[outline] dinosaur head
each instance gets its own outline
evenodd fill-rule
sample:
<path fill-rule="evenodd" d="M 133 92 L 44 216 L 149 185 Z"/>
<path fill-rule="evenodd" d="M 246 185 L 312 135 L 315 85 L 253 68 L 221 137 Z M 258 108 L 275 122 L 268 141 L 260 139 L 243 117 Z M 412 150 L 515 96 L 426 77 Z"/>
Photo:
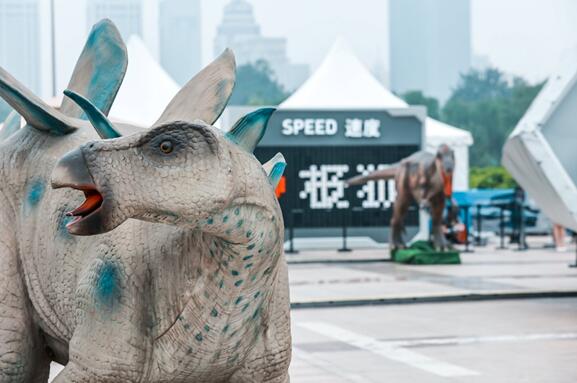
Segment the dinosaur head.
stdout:
<path fill-rule="evenodd" d="M 443 189 L 445 197 L 450 198 L 452 195 L 452 183 L 455 164 L 455 159 L 453 150 L 446 144 L 442 144 L 438 148 L 435 161 L 436 161 L 438 169 L 440 169 L 442 179 L 443 183 Z"/>
<path fill-rule="evenodd" d="M 159 120 L 152 128 L 123 137 L 113 124 L 88 100 L 73 92 L 64 92 L 81 107 L 103 140 L 89 142 L 70 152 L 60 159 L 52 174 L 52 188 L 71 188 L 83 191 L 85 202 L 68 214 L 76 218 L 66 226 L 69 232 L 78 235 L 94 235 L 112 230 L 129 218 L 192 227 L 197 227 L 213 214 L 227 208 L 234 199 L 245 197 L 248 192 L 243 175 L 256 174 L 268 183 L 266 173 L 251 152 L 263 135 L 268 121 L 274 110 L 270 108 L 260 109 L 240 119 L 226 135 L 212 125 L 226 104 L 232 88 L 226 78 L 234 75 L 234 61 L 222 57 L 216 62 L 217 68 L 207 68 L 181 90 L 171 102 Z M 271 166 L 270 173 L 272 178 L 279 166 Z M 273 165 L 285 163 L 282 157 L 276 159 Z M 207 69 L 211 72 L 209 76 L 202 75 Z M 222 65 L 228 66 L 227 70 L 222 70 Z M 241 163 L 247 168 L 239 169 Z"/>
<path fill-rule="evenodd" d="M 252 134 L 255 130 L 262 131 L 273 109 L 261 109 L 246 116 L 227 134 L 199 120 L 191 123 L 180 121 L 161 124 L 149 130 L 123 137 L 89 142 L 70 152 L 60 159 L 52 174 L 52 188 L 72 188 L 84 192 L 85 202 L 67 214 L 76 218 L 66 226 L 69 232 L 76 235 L 94 235 L 112 230 L 129 218 L 190 227 L 198 227 L 212 215 L 229 207 L 233 201 L 253 193 L 242 176 L 250 173 L 263 179 L 251 179 L 257 186 L 267 185 L 267 174 L 271 185 L 270 194 L 284 168 L 284 158 L 277 157 L 263 167 L 245 148 L 254 148 L 253 139 L 260 140 L 262 133 Z M 244 167 L 239 170 L 240 162 Z"/>
<path fill-rule="evenodd" d="M 109 140 L 89 142 L 67 154 L 59 161 L 53 173 L 52 184 L 54 188 L 69 187 L 84 192 L 86 200 L 82 205 L 68 213 L 76 218 L 67 226 L 70 233 L 80 235 L 99 234 L 113 229 L 130 217 L 157 222 L 194 224 L 195 220 L 206 215 L 211 211 L 218 211 L 229 201 L 233 186 L 230 151 L 223 145 L 222 135 L 214 128 L 201 122 L 191 123 L 177 121 L 159 126 L 144 132 Z"/>

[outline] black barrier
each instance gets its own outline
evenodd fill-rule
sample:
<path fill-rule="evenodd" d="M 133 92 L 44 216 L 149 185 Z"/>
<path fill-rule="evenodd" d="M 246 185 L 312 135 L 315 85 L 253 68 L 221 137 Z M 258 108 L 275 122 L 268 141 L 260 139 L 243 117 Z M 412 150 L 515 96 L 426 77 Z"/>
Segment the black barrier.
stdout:
<path fill-rule="evenodd" d="M 295 219 L 295 215 L 299 214 L 303 214 L 303 210 L 301 209 L 291 209 L 289 214 L 287 215 L 290 217 L 288 221 L 289 221 L 289 249 L 284 253 L 291 254 L 297 254 L 300 252 L 294 248 L 294 235 Z"/>
<path fill-rule="evenodd" d="M 347 179 L 379 168 L 398 161 L 419 150 L 417 145 L 401 145 L 393 147 L 366 146 L 334 147 L 321 146 L 317 147 L 258 147 L 254 153 L 261 162 L 265 162 L 278 152 L 282 152 L 287 162 L 287 166 L 284 173 L 286 190 L 279 200 L 284 217 L 287 218 L 292 209 L 302 209 L 304 213 L 302 219 L 295 223 L 295 228 L 340 228 L 350 209 L 362 207 L 362 218 L 347 227 L 388 227 L 392 216 L 391 206 L 395 198 L 394 180 L 382 180 L 358 186 L 343 187 L 342 182 Z M 409 213 L 406 220 L 407 226 L 418 226 L 418 214 Z"/>

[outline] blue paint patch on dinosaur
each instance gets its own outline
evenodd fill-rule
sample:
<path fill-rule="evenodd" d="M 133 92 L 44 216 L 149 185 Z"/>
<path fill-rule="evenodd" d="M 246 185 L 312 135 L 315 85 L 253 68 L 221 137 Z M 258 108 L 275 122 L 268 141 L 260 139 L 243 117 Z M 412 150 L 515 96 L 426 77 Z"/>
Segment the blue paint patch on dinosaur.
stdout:
<path fill-rule="evenodd" d="M 68 231 L 66 226 L 76 218 L 72 216 L 68 216 L 64 213 L 63 212 L 59 219 L 58 224 L 58 234 L 62 237 L 68 239 L 72 239 L 74 238 Z M 69 209 L 65 210 L 68 211 Z"/>
<path fill-rule="evenodd" d="M 282 176 L 286 167 L 286 163 L 284 162 L 277 162 L 273 167 L 269 175 L 269 180 L 275 189 L 279 183 Z"/>
<path fill-rule="evenodd" d="M 41 200 L 44 194 L 45 190 L 45 183 L 41 180 L 35 180 L 29 184 L 26 195 L 28 206 L 32 207 L 36 207 Z"/>
<path fill-rule="evenodd" d="M 77 64 L 78 67 L 90 67 L 88 82 L 76 77 L 87 73 L 74 73 L 71 82 L 71 89 L 82 95 L 92 102 L 103 114 L 107 115 L 124 76 L 127 66 L 127 52 L 118 31 L 110 21 L 104 20 L 95 25 L 91 31 Z M 86 115 L 76 108 L 76 113 L 72 113 L 71 116 L 86 119 Z M 63 106 L 67 112 L 70 107 L 68 100 L 64 99 Z"/>
<path fill-rule="evenodd" d="M 95 290 L 97 301 L 104 306 L 110 309 L 114 307 L 115 303 L 119 302 L 121 297 L 120 274 L 118 267 L 113 262 L 107 262 L 103 264 L 98 272 L 95 285 Z"/>

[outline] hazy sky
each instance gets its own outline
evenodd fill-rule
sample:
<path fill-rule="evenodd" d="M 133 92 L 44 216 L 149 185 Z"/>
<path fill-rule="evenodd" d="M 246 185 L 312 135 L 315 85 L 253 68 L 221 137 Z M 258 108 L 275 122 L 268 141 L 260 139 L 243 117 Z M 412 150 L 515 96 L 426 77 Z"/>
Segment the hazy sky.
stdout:
<path fill-rule="evenodd" d="M 577 49 L 577 0 L 472 0 L 472 29 L 474 53 L 487 56 L 494 65 L 510 73 L 522 75 L 534 81 L 547 77 L 555 68 L 560 57 L 569 49 Z M 284 36 L 288 38 L 289 55 L 294 61 L 310 63 L 314 70 L 322 59 L 336 37 L 343 36 L 351 43 L 357 53 L 369 67 L 374 67 L 380 59 L 383 65 L 388 66 L 388 52 L 387 0 L 249 0 L 254 6 L 256 18 L 266 36 Z M 213 56 L 212 45 L 216 28 L 222 17 L 222 8 L 230 0 L 203 0 L 203 31 L 204 39 L 203 56 L 205 63 Z"/>

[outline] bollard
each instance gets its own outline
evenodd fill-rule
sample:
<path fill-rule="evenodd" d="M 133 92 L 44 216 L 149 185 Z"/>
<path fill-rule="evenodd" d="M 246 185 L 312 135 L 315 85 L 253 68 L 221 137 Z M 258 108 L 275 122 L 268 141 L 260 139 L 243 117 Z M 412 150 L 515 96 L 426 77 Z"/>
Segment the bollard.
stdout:
<path fill-rule="evenodd" d="M 297 254 L 300 252 L 294 248 L 294 218 L 295 214 L 300 213 L 302 213 L 302 209 L 291 209 L 289 217 L 290 217 L 289 224 L 289 249 L 284 253 L 289 254 Z"/>
<path fill-rule="evenodd" d="M 477 234 L 475 237 L 475 245 L 480 246 L 481 244 L 482 220 L 481 209 L 481 205 L 477 203 L 476 207 L 477 217 L 476 216 L 477 230 Z"/>
<path fill-rule="evenodd" d="M 576 244 L 576 258 L 574 263 L 570 264 L 569 265 L 570 268 L 577 268 L 577 233 L 574 233 L 573 238 L 574 236 L 574 241 Z"/>
<path fill-rule="evenodd" d="M 464 205 L 463 207 L 465 210 L 465 217 L 466 235 L 465 248 L 464 252 L 469 253 L 473 252 L 474 251 L 469 248 L 470 242 L 470 237 L 469 216 L 469 211 L 470 205 Z"/>
<path fill-rule="evenodd" d="M 520 222 L 519 225 L 519 236 L 518 251 L 524 251 L 528 249 L 528 246 L 526 245 L 525 236 L 525 230 L 524 209 L 524 203 L 522 200 L 519 205 L 520 210 L 519 215 Z"/>
<path fill-rule="evenodd" d="M 500 208 L 500 245 L 499 249 L 505 249 L 504 239 L 505 235 L 504 226 L 505 226 L 504 221 L 504 206 L 501 205 Z"/>
<path fill-rule="evenodd" d="M 347 247 L 347 221 L 351 216 L 351 210 L 349 209 L 346 214 L 342 215 L 344 216 L 342 223 L 342 247 L 338 249 L 338 252 L 351 252 L 351 249 Z"/>

